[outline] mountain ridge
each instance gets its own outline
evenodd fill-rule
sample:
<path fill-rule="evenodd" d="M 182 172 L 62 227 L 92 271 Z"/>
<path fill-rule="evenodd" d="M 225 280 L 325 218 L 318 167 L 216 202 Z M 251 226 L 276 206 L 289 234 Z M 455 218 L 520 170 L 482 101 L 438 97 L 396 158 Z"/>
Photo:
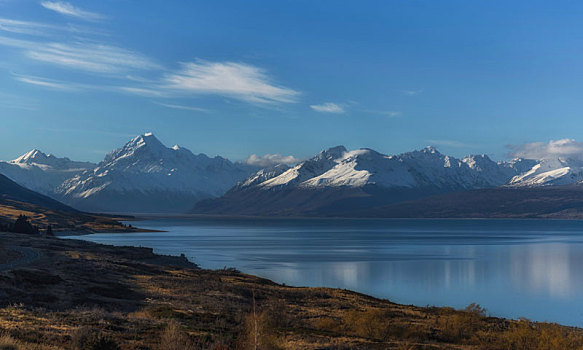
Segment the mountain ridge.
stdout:
<path fill-rule="evenodd" d="M 85 171 L 63 182 L 55 191 L 56 196 L 72 206 L 85 210 L 107 212 L 185 212 L 195 203 L 202 199 L 221 195 L 238 182 L 253 173 L 258 168 L 235 163 L 219 156 L 211 158 L 202 153 L 196 155 L 189 150 L 178 146 L 166 147 L 151 133 L 145 133 L 134 138 L 121 147 L 107 154 L 104 158 L 94 169 Z"/>
<path fill-rule="evenodd" d="M 504 162 L 495 162 L 486 155 L 470 155 L 460 159 L 442 154 L 434 147 L 429 146 L 422 149 L 395 155 L 386 155 L 368 148 L 348 151 L 344 146 L 336 146 L 319 153 L 315 156 L 290 168 L 267 171 L 262 170 L 236 186 L 220 198 L 201 201 L 194 206 L 193 214 L 304 216 L 354 215 L 360 211 L 451 193 L 502 187 L 529 187 L 519 178 L 543 165 L 544 160 L 515 159 Z"/>
<path fill-rule="evenodd" d="M 210 157 L 202 153 L 196 154 L 180 146 L 167 147 L 150 132 L 137 136 L 110 152 L 97 164 L 56 157 L 34 149 L 13 160 L 0 162 L 0 172 L 19 184 L 85 211 L 136 213 L 140 212 L 179 213 L 187 212 L 262 215 L 293 215 L 307 212 L 311 215 L 329 214 L 335 211 L 344 213 L 365 208 L 456 192 L 501 187 L 524 188 L 583 184 L 583 162 L 575 158 L 516 159 L 496 162 L 485 154 L 473 155 L 457 158 L 440 153 L 435 147 L 428 146 L 421 149 L 394 155 L 387 155 L 369 148 L 350 150 L 340 145 L 323 150 L 311 158 L 291 166 L 280 164 L 262 169 L 258 167 L 230 161 L 220 156 Z"/>

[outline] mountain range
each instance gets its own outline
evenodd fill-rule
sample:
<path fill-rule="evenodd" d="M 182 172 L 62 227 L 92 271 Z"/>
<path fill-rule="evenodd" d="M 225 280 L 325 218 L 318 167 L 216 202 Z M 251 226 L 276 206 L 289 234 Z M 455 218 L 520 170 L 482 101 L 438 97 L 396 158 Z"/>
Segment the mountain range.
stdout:
<path fill-rule="evenodd" d="M 469 216 L 469 207 L 486 198 L 508 201 L 512 198 L 527 198 L 531 195 L 548 197 L 551 192 L 561 193 L 558 198 L 568 193 L 578 193 L 583 180 L 583 161 L 576 159 L 514 159 L 509 161 L 495 162 L 485 155 L 473 155 L 462 158 L 446 156 L 433 147 L 395 155 L 386 155 L 371 149 L 348 150 L 342 146 L 333 147 L 293 166 L 281 164 L 263 169 L 239 162 L 232 162 L 219 156 L 209 157 L 204 154 L 195 154 L 181 146 L 166 147 L 151 132 L 135 137 L 122 147 L 111 152 L 98 164 L 74 161 L 45 154 L 36 149 L 12 161 L 0 162 L 0 173 L 22 185 L 58 200 L 79 210 L 97 212 L 189 213 L 220 215 L 377 216 L 429 216 L 452 215 L 455 210 L 451 205 L 465 205 Z M 448 210 L 438 210 L 448 203 Z"/>
<path fill-rule="evenodd" d="M 386 155 L 370 149 L 363 149 L 348 151 L 344 146 L 337 146 L 321 152 L 316 156 L 293 167 L 262 170 L 254 176 L 236 186 L 219 199 L 200 201 L 193 212 L 201 214 L 258 215 L 296 215 L 300 216 L 341 215 L 351 216 L 355 213 L 368 209 L 429 196 L 475 189 L 490 188 L 506 185 L 526 170 L 535 166 L 537 162 L 533 160 L 516 159 L 509 162 L 495 162 L 485 155 L 475 155 L 459 159 L 441 154 L 433 147 L 427 147 L 421 150 L 395 155 Z"/>

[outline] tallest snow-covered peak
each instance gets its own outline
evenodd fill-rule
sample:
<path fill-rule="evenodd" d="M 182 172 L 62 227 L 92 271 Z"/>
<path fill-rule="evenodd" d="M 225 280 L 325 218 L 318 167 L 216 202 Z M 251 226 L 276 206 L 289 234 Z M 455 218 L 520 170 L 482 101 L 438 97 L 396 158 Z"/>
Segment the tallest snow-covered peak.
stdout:
<path fill-rule="evenodd" d="M 164 145 L 155 137 L 153 133 L 149 132 L 144 134 L 137 136 L 129 141 L 122 147 L 109 153 L 105 158 L 103 162 L 109 162 L 118 159 L 132 157 L 138 154 L 148 154 L 156 156 L 162 156 L 166 153 L 171 150 Z"/>
<path fill-rule="evenodd" d="M 249 176 L 254 169 L 228 160 L 219 156 L 211 158 L 203 154 L 194 154 L 184 147 L 167 147 L 151 133 L 146 133 L 132 139 L 120 148 L 108 154 L 102 162 L 93 170 L 84 172 L 66 181 L 57 189 L 57 193 L 68 202 L 84 210 L 101 211 L 105 210 L 157 212 L 183 212 L 191 208 L 194 202 L 202 199 L 221 195 L 238 182 Z"/>
<path fill-rule="evenodd" d="M 166 148 L 162 143 L 162 142 L 158 140 L 154 134 L 150 132 L 142 134 L 136 137 L 125 145 L 134 148 L 148 147 L 155 148 Z"/>

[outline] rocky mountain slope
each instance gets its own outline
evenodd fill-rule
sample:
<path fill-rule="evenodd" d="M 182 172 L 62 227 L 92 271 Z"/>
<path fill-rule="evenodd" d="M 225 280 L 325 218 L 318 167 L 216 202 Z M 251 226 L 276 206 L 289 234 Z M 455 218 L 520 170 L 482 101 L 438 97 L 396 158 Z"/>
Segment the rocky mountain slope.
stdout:
<path fill-rule="evenodd" d="M 219 196 L 240 181 L 258 169 L 243 164 L 233 163 L 222 157 L 211 158 L 203 154 L 196 155 L 187 149 L 177 146 L 171 148 L 165 147 L 151 132 L 134 138 L 122 147 L 110 153 L 93 169 L 85 171 L 63 182 L 55 191 L 57 198 L 81 210 L 107 212 L 185 212 L 201 199 Z"/>
<path fill-rule="evenodd" d="M 261 215 L 344 215 L 354 211 L 433 195 L 474 189 L 489 188 L 504 185 L 521 173 L 523 169 L 534 165 L 535 161 L 521 160 L 498 163 L 493 161 L 485 155 L 470 156 L 460 159 L 441 154 L 434 147 L 428 147 L 421 150 L 390 156 L 368 149 L 348 151 L 342 145 L 321 152 L 316 156 L 289 169 L 281 168 L 269 171 L 262 171 L 235 187 L 219 199 L 201 201 L 194 209 L 194 213 L 211 214 Z"/>
<path fill-rule="evenodd" d="M 68 158 L 59 158 L 53 155 L 48 155 L 38 150 L 34 149 L 19 157 L 13 160 L 0 162 L 0 173 L 23 186 L 49 196 L 53 196 L 56 188 L 66 180 L 84 171 L 95 168 L 95 164 L 88 162 L 81 162 L 73 161 Z"/>

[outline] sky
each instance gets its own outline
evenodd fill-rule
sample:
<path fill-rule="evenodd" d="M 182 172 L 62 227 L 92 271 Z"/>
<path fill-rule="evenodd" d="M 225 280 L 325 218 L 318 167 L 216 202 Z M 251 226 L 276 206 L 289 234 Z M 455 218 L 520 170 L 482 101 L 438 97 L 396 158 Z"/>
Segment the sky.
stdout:
<path fill-rule="evenodd" d="M 252 155 L 257 162 L 273 159 L 303 159 L 331 146 L 344 145 L 349 149 L 368 147 L 389 155 L 433 145 L 446 154 L 457 156 L 484 153 L 499 161 L 531 146 L 546 148 L 575 143 L 582 131 L 583 84 L 583 1 L 475 1 L 459 0 L 308 1 L 78 0 L 0 0 L 0 159 L 12 159 L 33 148 L 78 160 L 98 161 L 137 134 L 152 132 L 168 146 L 177 144 L 197 152 L 241 161 Z"/>

